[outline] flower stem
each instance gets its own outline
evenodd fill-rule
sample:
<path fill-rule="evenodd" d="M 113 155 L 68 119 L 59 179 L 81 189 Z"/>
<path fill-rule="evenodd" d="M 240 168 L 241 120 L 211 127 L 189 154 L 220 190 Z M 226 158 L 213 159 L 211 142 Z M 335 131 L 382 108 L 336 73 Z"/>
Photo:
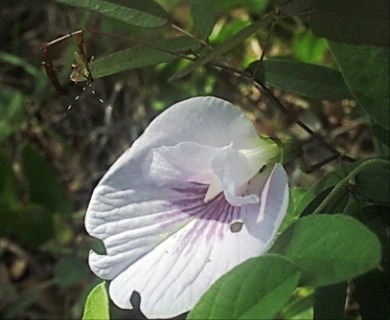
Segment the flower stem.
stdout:
<path fill-rule="evenodd" d="M 312 215 L 320 214 L 329 203 L 340 193 L 341 189 L 349 183 L 351 179 L 352 179 L 362 171 L 370 167 L 378 166 L 383 165 L 389 165 L 390 163 L 388 160 L 382 159 L 370 159 L 358 165 L 354 170 L 353 170 L 333 188 L 333 189 L 326 197 L 318 207 L 313 211 Z"/>

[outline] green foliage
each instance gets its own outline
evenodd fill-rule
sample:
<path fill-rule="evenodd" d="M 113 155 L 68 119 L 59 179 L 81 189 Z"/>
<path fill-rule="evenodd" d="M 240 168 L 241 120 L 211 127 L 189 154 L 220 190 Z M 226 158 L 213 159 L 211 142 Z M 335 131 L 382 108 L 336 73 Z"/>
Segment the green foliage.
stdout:
<path fill-rule="evenodd" d="M 300 273 L 296 266 L 290 261 L 283 257 L 275 255 L 265 255 L 261 257 L 249 260 L 234 269 L 218 280 L 202 298 L 186 319 L 268 319 L 273 317 L 287 302 L 298 284 Z"/>
<path fill-rule="evenodd" d="M 202 38 L 205 39 L 210 35 L 215 23 L 215 2 L 206 0 L 191 0 L 190 4 L 191 6 L 191 14 L 193 19 L 195 32 Z"/>
<path fill-rule="evenodd" d="M 288 92 L 292 92 L 306 97 L 323 100 L 338 100 L 351 97 L 351 94 L 340 73 L 335 70 L 325 67 L 317 65 L 300 62 L 294 60 L 274 59 L 254 62 L 248 66 L 256 81 L 267 84 L 271 87 L 277 88 Z"/>
<path fill-rule="evenodd" d="M 125 50 L 113 53 L 95 61 L 91 66 L 91 71 L 95 78 L 106 76 L 115 73 L 136 68 L 144 67 L 155 64 L 174 60 L 180 58 L 180 53 L 188 50 L 195 51 L 199 46 L 197 42 L 193 39 L 185 36 L 179 36 L 173 38 L 163 39 L 150 43 L 145 43 L 136 45 Z"/>
<path fill-rule="evenodd" d="M 193 0 L 189 1 L 113 0 L 54 0 L 45 14 L 53 22 L 72 15 L 71 31 L 67 20 L 65 28 L 57 29 L 54 23 L 36 26 L 42 17 L 29 16 L 39 9 L 25 0 L 23 10 L 14 10 L 19 4 L 7 3 L 4 12 L 24 12 L 1 38 L 0 51 L 2 78 L 0 97 L 0 237 L 9 239 L 33 257 L 37 253 L 45 255 L 45 267 L 55 272 L 44 276 L 63 294 L 88 288 L 92 282 L 85 258 L 87 248 L 101 243 L 91 243 L 85 233 L 82 222 L 89 196 L 97 180 L 114 160 L 144 129 L 152 117 L 172 103 L 185 97 L 208 94 L 221 96 L 243 107 L 265 132 L 275 136 L 292 136 L 303 144 L 317 141 L 334 160 L 322 171 L 300 176 L 292 163 L 289 171 L 292 186 L 287 214 L 269 254 L 245 262 L 220 278 L 201 299 L 189 315 L 189 319 L 253 318 L 304 319 L 343 319 L 347 282 L 354 282 L 361 319 L 390 319 L 389 269 L 390 261 L 388 240 L 390 195 L 389 144 L 390 139 L 389 88 L 389 2 L 385 0 L 277 0 L 223 1 Z M 79 93 L 70 88 L 71 94 L 58 102 L 44 77 L 39 59 L 23 55 L 27 48 L 38 46 L 46 39 L 73 31 L 75 20 L 78 27 L 85 28 L 85 45 L 89 55 L 97 55 L 89 67 L 96 80 L 96 93 L 83 100 L 83 95 L 64 117 L 65 109 Z M 83 319 L 110 319 L 108 295 L 104 281 L 91 291 L 86 302 Z M 69 78 L 76 40 L 71 37 L 54 48 L 50 47 L 56 72 L 61 80 Z M 28 318 L 22 310 L 36 307 L 42 282 L 32 293 L 16 297 L 7 311 L 0 310 L 8 318 Z M 304 112 L 319 121 L 304 123 L 315 132 L 303 136 L 294 129 Z M 58 172 L 44 155 L 60 150 L 55 166 L 63 162 L 63 172 Z M 249 94 L 260 82 L 270 88 L 274 98 L 262 89 L 260 95 Z M 68 301 L 61 318 L 80 318 L 80 311 L 71 313 Z M 101 97 L 114 107 L 90 107 Z M 24 280 L 20 276 L 12 288 L 16 292 Z M 11 265 L 6 251 L 1 267 Z M 274 110 L 278 103 L 284 107 L 284 115 Z M 81 294 L 76 304 L 81 308 L 85 301 Z M 35 265 L 28 270 L 41 269 L 41 265 Z M 106 35 L 119 30 L 122 35 Z M 64 13 L 71 6 L 79 9 Z M 73 159 L 66 164 L 65 156 Z"/>
<path fill-rule="evenodd" d="M 52 212 L 67 213 L 71 212 L 71 204 L 63 188 L 58 181 L 56 175 L 51 166 L 35 149 L 27 145 L 21 150 L 21 162 L 24 174 L 26 178 L 28 194 L 28 197 L 31 202 L 39 204 L 46 208 Z"/>
<path fill-rule="evenodd" d="M 57 280 L 60 287 L 67 288 L 76 285 L 84 278 L 88 275 L 89 271 L 85 262 L 85 259 L 81 259 L 77 257 L 68 256 L 62 258 L 58 261 L 54 271 L 55 279 Z"/>
<path fill-rule="evenodd" d="M 389 98 L 390 100 L 389 65 L 389 50 L 378 47 L 363 45 L 354 45 L 342 43 L 329 42 L 330 48 L 339 66 L 345 81 L 356 99 L 367 114 L 372 117 L 375 121 L 388 130 L 390 127 L 389 121 L 390 117 Z"/>
<path fill-rule="evenodd" d="M 301 284 L 309 286 L 324 286 L 338 283 L 343 281 L 347 281 L 368 271 L 378 267 L 381 257 L 381 246 L 377 237 L 362 224 L 355 219 L 347 216 L 339 215 L 319 215 L 302 218 L 287 228 L 278 238 L 271 248 L 271 252 L 284 255 L 297 265 L 302 273 Z"/>
<path fill-rule="evenodd" d="M 146 0 L 141 1 L 133 0 L 128 0 L 124 1 L 118 0 L 107 1 L 103 0 L 96 0 L 92 1 L 86 0 L 55 0 L 58 2 L 74 6 L 91 11 L 122 21 L 131 25 L 148 28 L 155 28 L 164 25 L 167 21 L 167 15 L 164 9 L 154 1 Z"/>
<path fill-rule="evenodd" d="M 105 319 L 109 320 L 110 318 L 108 298 L 106 287 L 106 283 L 102 282 L 95 287 L 90 293 L 87 298 L 85 306 L 84 313 L 82 319 L 84 320 Z"/>
<path fill-rule="evenodd" d="M 332 0 L 323 1 L 319 0 L 314 0 L 314 7 L 310 19 L 310 25 L 313 32 L 317 35 L 335 41 L 356 44 L 367 44 L 378 45 L 386 47 L 389 46 L 389 1 L 385 0 L 342 0 L 344 1 Z"/>

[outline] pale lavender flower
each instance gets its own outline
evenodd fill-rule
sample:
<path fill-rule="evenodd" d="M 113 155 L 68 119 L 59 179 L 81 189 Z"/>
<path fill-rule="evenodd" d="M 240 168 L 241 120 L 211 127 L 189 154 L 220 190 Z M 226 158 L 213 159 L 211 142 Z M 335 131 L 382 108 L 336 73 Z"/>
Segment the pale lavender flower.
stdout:
<path fill-rule="evenodd" d="M 87 231 L 94 237 L 103 240 L 108 255 L 99 255 L 91 251 L 89 258 L 90 268 L 101 278 L 110 280 L 110 297 L 120 308 L 131 309 L 130 297 L 133 291 L 141 293 L 141 311 L 149 318 L 168 318 L 190 310 L 217 279 L 239 264 L 250 258 L 260 256 L 268 249 L 285 214 L 288 201 L 287 176 L 281 164 L 275 164 L 279 156 L 279 146 L 259 138 L 250 120 L 230 103 L 214 97 L 197 97 L 177 103 L 165 111 L 153 121 L 140 138 L 117 161 L 102 179 L 94 191 L 88 209 L 85 222 Z"/>

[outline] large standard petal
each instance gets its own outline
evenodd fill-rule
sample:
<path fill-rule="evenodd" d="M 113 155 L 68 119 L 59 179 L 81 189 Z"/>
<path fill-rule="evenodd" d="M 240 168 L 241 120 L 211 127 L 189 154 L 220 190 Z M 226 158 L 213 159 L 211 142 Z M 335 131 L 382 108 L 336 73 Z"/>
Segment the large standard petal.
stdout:
<path fill-rule="evenodd" d="M 204 97 L 196 97 L 179 102 L 170 107 L 154 119 L 139 139 L 132 145 L 132 153 L 139 152 L 146 149 L 148 152 L 153 148 L 163 146 L 172 146 L 184 142 L 192 142 L 207 146 L 220 147 L 233 143 L 234 148 L 239 149 L 250 149 L 258 147 L 264 143 L 260 140 L 256 131 L 251 121 L 240 111 L 227 101 L 211 96 Z"/>
<path fill-rule="evenodd" d="M 95 273 L 104 278 L 113 279 L 110 286 L 110 296 L 119 307 L 131 309 L 130 298 L 133 291 L 141 293 L 141 311 L 151 318 L 174 316 L 191 309 L 207 289 L 221 276 L 243 261 L 262 254 L 269 246 L 283 218 L 288 196 L 286 174 L 280 165 L 276 165 L 268 179 L 269 173 L 258 174 L 248 186 L 247 193 L 256 193 L 261 199 L 261 203 L 235 207 L 229 204 L 222 193 L 206 204 L 203 200 L 207 189 L 206 185 L 194 183 L 186 183 L 170 188 L 161 188 L 150 186 L 139 186 L 136 191 L 132 188 L 119 192 L 105 185 L 97 188 L 87 216 L 88 229 L 91 234 L 103 240 L 107 250 L 107 256 L 90 255 L 90 264 Z"/>

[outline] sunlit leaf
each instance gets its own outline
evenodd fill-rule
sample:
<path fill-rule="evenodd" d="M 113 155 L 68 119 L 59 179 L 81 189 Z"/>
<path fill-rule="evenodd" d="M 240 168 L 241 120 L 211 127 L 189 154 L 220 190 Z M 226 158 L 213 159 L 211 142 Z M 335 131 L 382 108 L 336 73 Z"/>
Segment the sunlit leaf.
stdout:
<path fill-rule="evenodd" d="M 23 147 L 21 154 L 21 162 L 24 175 L 26 179 L 29 198 L 30 202 L 42 205 L 44 207 L 53 212 L 70 213 L 72 205 L 66 194 L 64 189 L 59 182 L 55 173 L 52 167 L 46 159 L 30 146 L 27 145 Z"/>
<path fill-rule="evenodd" d="M 310 17 L 310 25 L 313 32 L 317 35 L 335 41 L 357 44 L 367 44 L 385 46 L 389 46 L 389 1 L 387 0 L 329 0 L 325 1 L 321 0 L 314 0 L 314 10 Z"/>
<path fill-rule="evenodd" d="M 270 319 L 287 303 L 296 287 L 298 283 L 300 273 L 294 264 L 287 259 L 283 257 L 275 255 L 265 255 L 258 258 L 251 259 L 235 268 L 217 281 L 201 299 L 188 316 L 187 319 Z"/>
<path fill-rule="evenodd" d="M 201 38 L 206 39 L 210 34 L 213 28 L 215 20 L 215 1 L 203 0 L 190 0 L 191 10 L 191 15 L 194 22 L 194 26 L 197 33 Z"/>
<path fill-rule="evenodd" d="M 295 58 L 300 61 L 309 63 L 316 64 L 323 62 L 325 54 L 327 50 L 327 43 L 325 39 L 317 37 L 312 32 L 308 31 L 306 32 L 299 32 L 293 40 L 293 44 L 292 46 L 294 53 Z"/>
<path fill-rule="evenodd" d="M 293 60 L 281 59 L 271 59 L 269 60 L 253 62 L 248 68 L 253 74 L 255 79 L 272 87 L 278 88 L 284 91 L 291 92 L 304 96 L 324 100 L 337 100 L 345 98 L 350 98 L 351 94 L 343 79 L 341 74 L 337 71 L 323 66 L 305 63 Z"/>
<path fill-rule="evenodd" d="M 313 286 L 325 286 L 348 280 L 365 273 L 375 268 L 379 267 L 381 256 L 381 245 L 375 234 L 355 219 L 348 216 L 340 215 L 330 215 L 324 214 L 322 215 L 310 216 L 300 219 L 289 227 L 277 238 L 270 252 L 281 254 L 292 260 L 299 268 L 302 272 L 302 285 Z"/>
<path fill-rule="evenodd" d="M 330 49 L 338 64 L 345 80 L 352 93 L 366 113 L 370 116 L 385 129 L 390 129 L 390 113 L 389 100 L 390 96 L 389 69 L 389 63 L 390 55 L 388 49 L 373 46 L 353 45 L 333 42 L 329 41 Z"/>
<path fill-rule="evenodd" d="M 84 320 L 88 320 L 103 319 L 108 320 L 110 319 L 109 306 L 108 294 L 106 289 L 105 282 L 102 282 L 95 287 L 90 293 L 87 298 L 85 306 L 84 313 L 82 319 Z"/>
<path fill-rule="evenodd" d="M 125 0 L 127 1 L 113 0 L 109 1 L 103 0 L 55 0 L 55 1 L 91 11 L 116 19 L 131 25 L 148 28 L 153 28 L 161 26 L 167 23 L 167 15 L 164 9 L 160 5 L 153 1 L 147 0 L 137 1 L 139 0 Z"/>
<path fill-rule="evenodd" d="M 91 67 L 91 71 L 95 78 L 97 78 L 136 68 L 139 68 L 151 65 L 174 60 L 179 58 L 179 54 L 189 50 L 196 51 L 200 44 L 195 40 L 186 36 L 177 37 L 159 40 L 152 43 L 139 44 L 124 50 L 106 56 L 94 61 Z"/>

